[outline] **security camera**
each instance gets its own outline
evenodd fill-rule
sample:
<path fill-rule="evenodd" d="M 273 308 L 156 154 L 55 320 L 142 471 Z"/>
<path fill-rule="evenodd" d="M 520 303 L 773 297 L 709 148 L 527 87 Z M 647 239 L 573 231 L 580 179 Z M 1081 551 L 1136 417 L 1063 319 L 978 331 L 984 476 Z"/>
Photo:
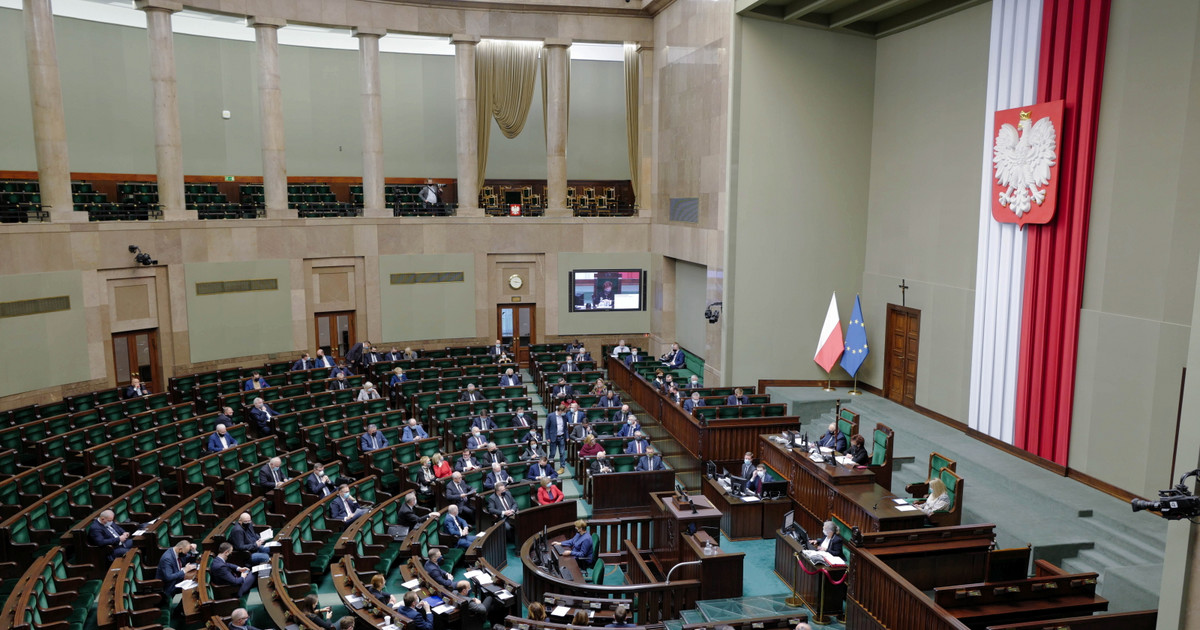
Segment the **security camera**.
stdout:
<path fill-rule="evenodd" d="M 135 253 L 139 251 L 140 249 L 138 246 L 134 245 L 129 245 L 127 250 L 131 253 Z"/>
<path fill-rule="evenodd" d="M 721 301 L 710 303 L 704 312 L 704 316 L 708 322 L 714 324 L 718 322 L 720 317 L 722 304 Z"/>
<path fill-rule="evenodd" d="M 148 253 L 142 252 L 138 246 L 129 244 L 128 249 L 130 253 L 135 253 L 135 262 L 144 266 L 150 266 L 157 265 L 158 261 L 152 258 Z"/>

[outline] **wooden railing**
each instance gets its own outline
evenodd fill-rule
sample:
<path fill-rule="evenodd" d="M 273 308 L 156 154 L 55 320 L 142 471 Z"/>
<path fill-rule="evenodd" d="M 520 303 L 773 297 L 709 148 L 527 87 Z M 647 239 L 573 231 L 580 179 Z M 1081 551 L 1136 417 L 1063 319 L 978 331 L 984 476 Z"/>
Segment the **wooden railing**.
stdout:
<path fill-rule="evenodd" d="M 847 627 L 860 628 L 920 628 L 924 630 L 970 630 L 966 625 L 958 621 L 883 562 L 867 549 L 856 549 L 850 567 L 847 596 Z"/>

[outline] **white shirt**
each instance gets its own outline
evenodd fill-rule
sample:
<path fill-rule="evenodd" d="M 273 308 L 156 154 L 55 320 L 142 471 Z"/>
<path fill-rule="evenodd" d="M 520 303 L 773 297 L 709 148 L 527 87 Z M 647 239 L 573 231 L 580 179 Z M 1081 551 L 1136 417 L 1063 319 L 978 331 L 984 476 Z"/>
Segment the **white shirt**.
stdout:
<path fill-rule="evenodd" d="M 624 345 L 619 345 L 613 349 L 612 356 L 617 357 L 621 353 L 625 352 L 629 352 L 629 347 Z"/>

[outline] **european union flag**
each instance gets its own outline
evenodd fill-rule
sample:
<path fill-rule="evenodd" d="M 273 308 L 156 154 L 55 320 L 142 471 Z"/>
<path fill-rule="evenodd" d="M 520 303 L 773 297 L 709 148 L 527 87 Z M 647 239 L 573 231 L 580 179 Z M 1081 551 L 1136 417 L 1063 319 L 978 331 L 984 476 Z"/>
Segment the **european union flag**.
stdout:
<path fill-rule="evenodd" d="M 840 364 L 853 378 L 869 353 L 866 333 L 859 296 L 856 296 L 851 319 L 848 325 L 845 340 L 845 349 Z"/>

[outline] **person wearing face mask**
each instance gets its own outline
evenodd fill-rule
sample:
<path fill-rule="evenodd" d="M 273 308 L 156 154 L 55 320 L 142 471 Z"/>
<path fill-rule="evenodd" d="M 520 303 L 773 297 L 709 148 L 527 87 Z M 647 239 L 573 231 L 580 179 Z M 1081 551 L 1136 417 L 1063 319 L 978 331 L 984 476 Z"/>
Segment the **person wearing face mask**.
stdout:
<path fill-rule="evenodd" d="M 275 457 L 260 469 L 258 479 L 260 486 L 270 489 L 279 486 L 288 481 L 287 471 L 283 468 L 281 458 Z"/>
<path fill-rule="evenodd" d="M 743 460 L 743 464 L 739 476 L 744 479 L 749 479 L 753 474 L 755 470 L 755 466 L 753 462 L 753 454 L 750 452 L 745 452 Z"/>
<path fill-rule="evenodd" d="M 330 505 L 332 518 L 343 523 L 343 528 L 347 525 L 368 512 L 366 508 L 359 505 L 357 501 L 353 498 L 347 485 L 342 485 L 339 489 L 339 496 L 331 501 Z"/>

